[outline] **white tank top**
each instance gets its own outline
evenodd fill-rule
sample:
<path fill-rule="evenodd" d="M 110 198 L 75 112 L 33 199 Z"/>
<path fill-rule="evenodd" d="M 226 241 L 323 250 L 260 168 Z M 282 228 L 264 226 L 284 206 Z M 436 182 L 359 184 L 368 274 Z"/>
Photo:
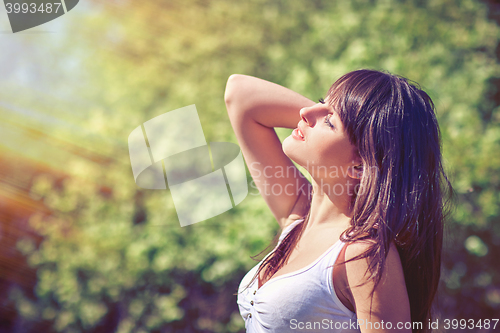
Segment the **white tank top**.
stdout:
<path fill-rule="evenodd" d="M 251 280 L 257 271 L 262 261 L 250 270 L 242 280 L 239 287 L 237 300 L 241 316 L 245 320 L 246 333 L 262 333 L 266 332 L 279 333 L 302 332 L 339 332 L 359 333 L 356 315 L 344 306 L 335 293 L 332 278 L 333 265 L 345 243 L 339 240 L 324 253 L 312 263 L 302 269 L 272 278 L 258 289 L 258 278 L 245 290 L 243 290 Z M 304 219 L 300 219 L 285 228 L 280 236 L 277 247 L 288 233 Z M 270 256 L 271 252 L 263 260 Z"/>

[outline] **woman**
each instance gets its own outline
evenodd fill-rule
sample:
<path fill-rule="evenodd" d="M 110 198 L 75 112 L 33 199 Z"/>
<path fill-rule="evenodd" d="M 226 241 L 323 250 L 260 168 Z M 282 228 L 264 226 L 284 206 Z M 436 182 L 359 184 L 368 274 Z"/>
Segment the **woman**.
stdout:
<path fill-rule="evenodd" d="M 316 103 L 284 87 L 251 76 L 233 75 L 228 80 L 225 96 L 228 113 L 253 179 L 282 230 L 277 247 L 247 274 L 240 285 L 238 303 L 248 332 L 290 332 L 294 331 L 321 332 L 430 332 L 431 305 L 439 283 L 443 225 L 443 188 L 452 190 L 442 168 L 439 131 L 432 102 L 427 94 L 401 77 L 372 70 L 359 70 L 344 75 L 332 85 L 325 98 Z M 295 128 L 291 135 L 281 144 L 273 127 Z M 311 183 L 298 172 L 292 161 L 305 168 L 310 174 Z"/>

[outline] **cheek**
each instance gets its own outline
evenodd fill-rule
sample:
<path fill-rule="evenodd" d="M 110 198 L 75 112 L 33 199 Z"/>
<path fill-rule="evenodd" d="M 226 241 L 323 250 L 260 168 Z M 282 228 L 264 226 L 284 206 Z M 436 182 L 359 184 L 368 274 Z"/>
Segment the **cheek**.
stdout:
<path fill-rule="evenodd" d="M 310 157 L 315 160 L 316 165 L 327 166 L 325 167 L 334 166 L 341 166 L 348 165 L 352 164 L 353 148 L 350 144 L 346 144 L 343 142 L 336 142 L 323 142 L 316 147 L 315 151 L 311 151 Z"/>
<path fill-rule="evenodd" d="M 313 141 L 312 139 L 308 142 L 298 142 L 290 136 L 283 141 L 282 146 L 283 152 L 292 160 L 307 169 L 317 167 L 324 167 L 328 168 L 333 166 L 335 167 L 350 164 L 352 157 L 352 146 L 343 142 L 335 141 L 326 141 L 325 138 L 319 138 Z"/>

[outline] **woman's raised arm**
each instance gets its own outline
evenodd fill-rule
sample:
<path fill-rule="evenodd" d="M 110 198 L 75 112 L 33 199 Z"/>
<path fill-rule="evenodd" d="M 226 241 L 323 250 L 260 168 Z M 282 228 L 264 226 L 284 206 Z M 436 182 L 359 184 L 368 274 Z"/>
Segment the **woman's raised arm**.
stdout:
<path fill-rule="evenodd" d="M 301 108 L 316 104 L 307 98 L 289 89 L 267 81 L 246 75 L 231 75 L 228 80 L 225 93 L 225 101 L 230 119 L 247 164 L 254 181 L 261 194 L 270 208 L 281 228 L 307 213 L 308 197 L 310 186 L 309 182 L 301 174 L 291 161 L 283 152 L 281 143 L 273 128 L 277 127 L 296 128 L 301 118 L 299 112 Z"/>

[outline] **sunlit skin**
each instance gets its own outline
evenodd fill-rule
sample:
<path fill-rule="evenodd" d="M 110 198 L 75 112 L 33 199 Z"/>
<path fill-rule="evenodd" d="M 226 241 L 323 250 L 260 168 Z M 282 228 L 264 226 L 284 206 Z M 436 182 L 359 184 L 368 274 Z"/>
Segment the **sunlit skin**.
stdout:
<path fill-rule="evenodd" d="M 321 201 L 325 208 L 317 210 L 312 208 L 311 215 L 320 213 L 324 209 L 326 214 L 324 220 L 331 220 L 330 212 L 336 211 L 350 218 L 350 197 L 359 181 L 353 174 L 355 165 L 362 164 L 356 149 L 351 143 L 337 112 L 326 102 L 302 108 L 299 113 L 301 118 L 297 127 L 300 136 L 295 138 L 293 133 L 283 141 L 283 151 L 291 159 L 306 169 L 311 174 L 313 190 L 313 208 Z M 321 215 L 309 221 L 313 223 L 322 221 Z"/>
<path fill-rule="evenodd" d="M 314 261 L 332 245 L 349 226 L 352 215 L 352 190 L 359 181 L 359 174 L 353 167 L 361 164 L 356 148 L 351 144 L 337 113 L 327 102 L 316 103 L 284 87 L 253 77 L 241 75 L 232 75 L 226 87 L 225 99 L 230 119 L 246 161 L 255 183 L 282 229 L 307 213 L 310 203 L 310 216 L 307 226 L 285 265 L 269 279 L 301 269 Z M 396 247 L 393 243 L 387 258 L 386 273 L 372 297 L 373 284 L 369 282 L 361 287 L 354 287 L 367 280 L 365 273 L 368 267 L 366 259 L 353 261 L 334 271 L 333 281 L 336 292 L 344 305 L 353 311 L 360 320 L 401 322 L 410 321 L 409 303 L 400 260 Z M 291 175 L 278 177 L 270 171 L 264 176 L 264 168 L 294 168 L 292 160 L 307 169 L 311 175 L 312 185 L 304 178 L 296 178 Z M 281 193 L 277 195 L 265 190 L 265 186 L 277 186 L 283 188 L 291 184 L 298 189 L 302 186 L 313 187 L 312 198 L 300 191 Z M 350 259 L 365 251 L 369 244 L 364 241 L 346 246 L 345 259 Z M 285 127 L 295 130 L 281 145 L 273 127 Z M 367 333 L 392 331 L 362 327 L 360 332 Z M 332 167 L 346 171 L 333 177 L 328 172 Z M 259 287 L 267 282 L 260 273 Z M 397 332 L 412 332 L 402 329 Z"/>
<path fill-rule="evenodd" d="M 361 163 L 355 147 L 351 143 L 337 112 L 326 102 L 322 103 L 318 103 L 312 106 L 302 108 L 299 113 L 301 118 L 297 126 L 297 130 L 303 135 L 303 140 L 298 139 L 292 134 L 283 141 L 283 150 L 287 156 L 303 167 L 305 167 L 314 178 L 328 178 L 328 174 L 325 174 L 325 170 L 332 170 L 332 167 L 337 167 L 341 170 L 350 170 L 353 166 Z M 337 180 L 330 179 L 332 182 Z"/>
<path fill-rule="evenodd" d="M 310 223 L 306 229 L 302 244 L 306 244 L 307 239 L 311 239 L 310 247 L 322 240 L 328 242 L 320 236 L 320 232 L 327 231 L 334 233 L 348 227 L 350 216 L 350 194 L 353 186 L 359 182 L 352 167 L 362 164 L 356 149 L 351 143 L 338 114 L 327 101 L 300 109 L 301 120 L 298 124 L 298 136 L 292 134 L 283 141 L 283 150 L 287 156 L 300 165 L 306 168 L 311 175 L 314 192 L 312 199 Z M 351 288 L 349 292 L 339 293 L 339 297 L 350 310 L 357 312 L 358 318 L 370 321 L 391 321 L 388 308 L 392 307 L 390 313 L 401 313 L 399 305 L 408 303 L 404 281 L 401 277 L 403 273 L 397 250 L 393 242 L 387 263 L 389 271 L 397 271 L 397 278 L 391 282 L 386 281 L 378 288 L 379 292 L 374 297 L 371 310 L 366 308 L 371 299 L 367 296 L 373 287 L 371 283 L 355 288 Z M 341 278 L 334 279 L 337 290 L 342 290 L 346 285 L 355 286 L 362 282 L 367 268 L 366 261 L 355 261 L 339 268 L 335 273 L 347 275 L 347 279 Z M 346 247 L 345 258 L 351 258 L 365 251 L 369 243 L 359 243 Z M 346 172 L 335 173 L 335 178 L 329 177 L 329 173 L 323 170 L 346 170 Z M 401 297 L 394 298 L 391 292 L 392 288 L 400 291 Z M 344 191 L 333 191 L 334 186 L 341 185 Z M 278 272 L 279 276 L 293 270 L 289 268 L 284 272 Z M 296 252 L 301 252 L 300 243 Z M 322 184 L 320 191 L 318 184 Z"/>

